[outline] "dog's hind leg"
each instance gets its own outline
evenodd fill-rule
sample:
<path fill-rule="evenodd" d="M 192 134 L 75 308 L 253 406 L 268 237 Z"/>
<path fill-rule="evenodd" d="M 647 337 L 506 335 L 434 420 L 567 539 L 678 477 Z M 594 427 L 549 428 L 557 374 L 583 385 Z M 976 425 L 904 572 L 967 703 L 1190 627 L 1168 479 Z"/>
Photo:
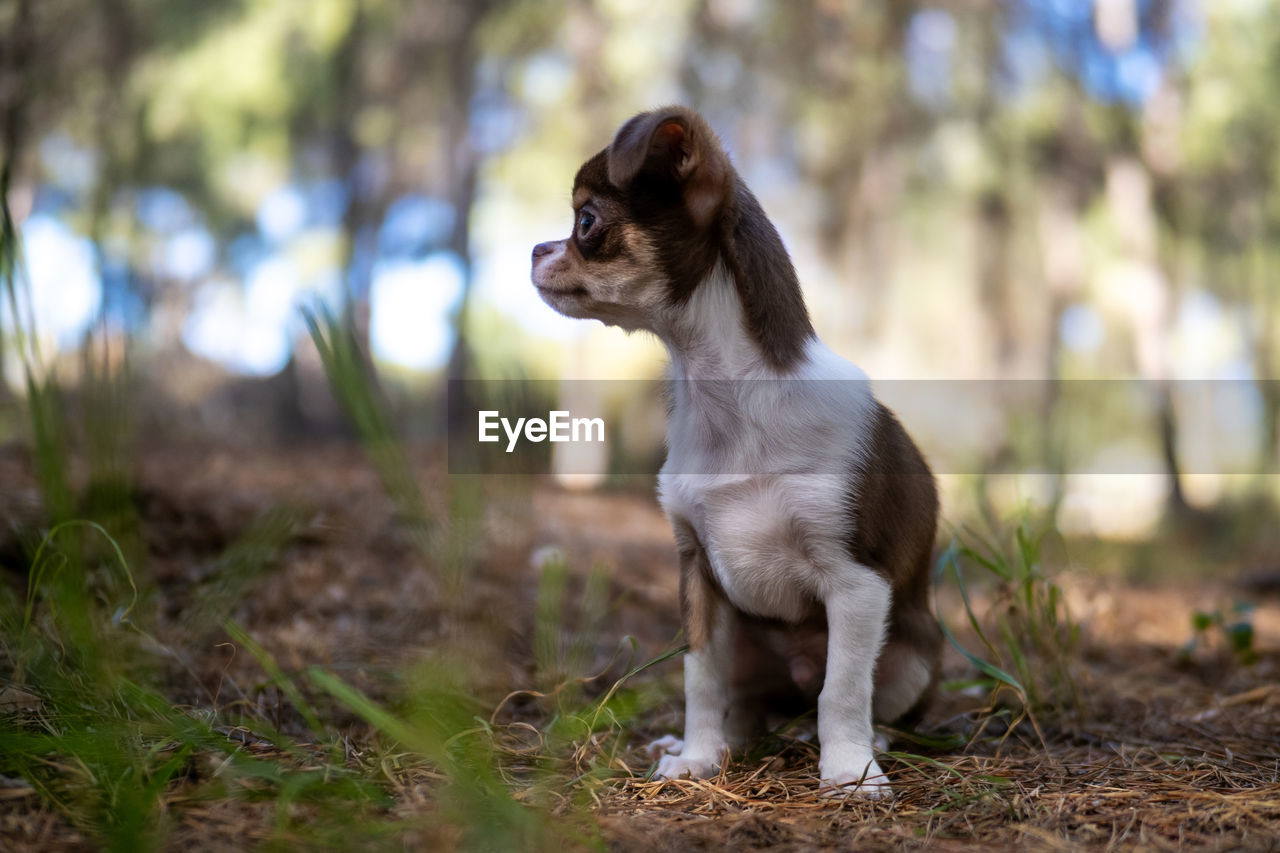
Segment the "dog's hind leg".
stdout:
<path fill-rule="evenodd" d="M 924 608 L 899 605 L 891 617 L 887 641 L 876 664 L 873 712 L 876 721 L 887 723 L 903 720 L 909 724 L 916 722 L 935 692 L 940 670 L 941 631 L 932 616 Z"/>

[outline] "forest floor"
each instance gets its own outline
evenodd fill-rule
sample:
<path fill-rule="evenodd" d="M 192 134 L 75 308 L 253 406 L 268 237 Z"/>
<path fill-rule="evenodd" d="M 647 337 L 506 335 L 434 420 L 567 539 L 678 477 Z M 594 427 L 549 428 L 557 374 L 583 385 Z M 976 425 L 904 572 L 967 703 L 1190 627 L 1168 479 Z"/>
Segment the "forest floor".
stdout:
<path fill-rule="evenodd" d="M 658 657 L 678 640 L 677 578 L 670 532 L 646 490 L 579 492 L 529 478 L 475 482 L 477 508 L 451 555 L 418 545 L 359 448 L 333 444 L 284 448 L 154 447 L 141 454 L 130 504 L 136 512 L 135 569 L 143 595 L 135 611 L 162 653 L 155 669 L 164 697 L 176 707 L 242 714 L 224 734 L 268 761 L 280 754 L 277 742 L 254 732 L 254 717 L 306 745 L 317 737 L 260 661 L 218 627 L 227 614 L 291 677 L 321 666 L 380 703 L 395 707 L 414 668 L 443 644 L 466 647 L 466 689 L 486 708 L 517 799 L 581 827 L 580 844 L 620 850 L 824 849 L 1280 849 L 1280 601 L 1253 594 L 1253 663 L 1243 663 L 1219 640 L 1182 651 L 1193 633 L 1191 616 L 1241 598 L 1229 567 L 1216 578 L 1154 585 L 1068 572 L 1059 578 L 1081 635 L 1070 665 L 1081 700 L 1071 714 L 1046 711 L 1010 730 L 1006 716 L 984 714 L 985 694 L 959 685 L 977 674 L 962 655 L 948 647 L 943 675 L 949 684 L 918 730 L 934 737 L 933 746 L 898 741 L 883 762 L 896 796 L 876 802 L 819 797 L 815 746 L 804 723 L 767 740 L 712 781 L 648 782 L 644 744 L 681 727 L 680 659 L 660 661 L 626 682 L 633 701 L 609 753 L 593 732 L 572 745 L 559 794 L 533 795 L 521 784 L 519 731 L 546 741 L 537 719 L 547 708 L 546 638 L 538 623 L 549 547 L 558 549 L 568 570 L 565 601 L 600 601 L 604 605 L 563 606 L 559 638 L 561 677 L 589 703 L 604 694 L 629 665 Z M 199 784 L 221 769 L 197 764 L 170 782 L 161 799 L 164 848 L 347 847 L 341 836 L 307 835 L 308 808 L 252 794 L 211 797 Z M 440 805 L 441 772 L 393 747 L 360 714 L 325 708 L 323 724 L 390 797 L 378 810 L 397 828 L 387 836 L 365 834 L 358 846 L 422 849 L 470 843 Z M 97 849 L 102 843 L 74 808 L 17 778 L 0 775 L 0 849 L 11 850 Z M 16 531 L 41 524 L 41 495 L 28 457 L 11 447 L 0 451 L 0 560 L 4 584 L 20 592 L 27 584 Z M 0 659 L 0 729 L 42 726 L 40 686 L 18 681 Z M 458 500 L 438 462 L 424 451 L 412 459 L 429 517 L 445 517 Z M 585 760 L 610 770 L 591 783 L 570 779 Z M 950 593 L 941 608 L 955 626 L 966 618 Z M 590 577 L 607 577 L 607 593 L 593 600 Z"/>

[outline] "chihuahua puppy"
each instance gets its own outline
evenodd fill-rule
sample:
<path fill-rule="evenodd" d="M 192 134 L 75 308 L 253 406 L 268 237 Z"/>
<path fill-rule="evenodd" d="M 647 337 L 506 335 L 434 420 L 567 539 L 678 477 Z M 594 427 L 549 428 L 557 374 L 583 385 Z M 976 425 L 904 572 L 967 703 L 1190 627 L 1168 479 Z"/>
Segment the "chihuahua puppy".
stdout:
<path fill-rule="evenodd" d="M 873 397 L 864 374 L 818 341 L 784 244 L 705 120 L 689 108 L 671 107 L 639 114 L 623 125 L 610 145 L 579 168 L 572 193 L 575 224 L 569 239 L 538 244 L 532 251 L 532 280 L 545 302 L 564 315 L 654 333 L 670 354 L 667 458 L 659 477 L 659 499 L 673 527 L 679 556 L 682 620 L 690 648 L 684 662 L 686 701 L 685 738 L 665 738 L 656 773 L 664 778 L 705 777 L 718 772 L 729 749 L 752 737 L 781 697 L 817 700 L 821 780 L 829 793 L 883 796 L 890 790 L 874 756 L 873 719 L 888 722 L 923 709 L 938 677 L 942 634 L 930 612 L 928 578 L 939 506 L 934 479 L 922 456 L 894 415 Z"/>

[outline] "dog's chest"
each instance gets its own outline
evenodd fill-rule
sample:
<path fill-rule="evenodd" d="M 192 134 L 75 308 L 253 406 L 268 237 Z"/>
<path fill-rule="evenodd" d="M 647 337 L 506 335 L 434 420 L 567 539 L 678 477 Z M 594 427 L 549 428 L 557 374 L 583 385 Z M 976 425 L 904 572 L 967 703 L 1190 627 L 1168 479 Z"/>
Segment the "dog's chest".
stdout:
<path fill-rule="evenodd" d="M 795 621 L 805 620 L 816 600 L 822 597 L 824 578 L 839 565 L 848 533 L 841 483 L 834 478 L 790 474 L 723 477 L 692 475 L 664 475 L 661 486 L 664 506 L 671 518 L 681 520 L 693 527 L 718 583 L 735 606 L 758 616 Z"/>
<path fill-rule="evenodd" d="M 747 411 L 769 411 L 769 420 L 761 421 L 729 406 L 710 407 L 676 399 L 668 429 L 668 457 L 659 478 L 660 499 L 669 517 L 694 529 L 719 584 L 736 608 L 761 616 L 796 621 L 803 620 L 822 593 L 824 579 L 844 558 L 850 530 L 849 498 L 857 444 L 855 425 L 840 417 L 828 417 L 811 405 L 771 406 Z"/>

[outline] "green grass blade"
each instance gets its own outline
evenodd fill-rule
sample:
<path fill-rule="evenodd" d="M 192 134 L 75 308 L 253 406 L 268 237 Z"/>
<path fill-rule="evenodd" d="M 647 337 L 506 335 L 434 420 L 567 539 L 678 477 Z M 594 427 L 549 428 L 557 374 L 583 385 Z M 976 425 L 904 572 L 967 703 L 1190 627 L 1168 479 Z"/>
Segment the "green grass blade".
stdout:
<path fill-rule="evenodd" d="M 305 698 L 291 679 L 282 671 L 272 655 L 240 626 L 231 620 L 223 620 L 222 627 L 233 640 L 246 648 L 255 658 L 266 672 L 272 684 L 282 691 L 303 718 L 310 729 L 317 734 L 323 734 L 326 730 L 312 706 Z"/>
<path fill-rule="evenodd" d="M 972 664 L 984 673 L 1000 682 L 1007 684 L 1025 696 L 1027 691 L 1018 680 L 1003 670 L 969 651 L 958 639 L 950 629 L 939 608 L 937 612 L 938 621 L 948 641 Z M 949 563 L 955 572 L 964 605 L 972 626 L 985 641 L 985 636 L 978 624 L 958 567 L 957 558 L 958 550 L 954 543 L 940 557 L 935 570 L 935 584 L 941 586 L 945 568 Z"/>

